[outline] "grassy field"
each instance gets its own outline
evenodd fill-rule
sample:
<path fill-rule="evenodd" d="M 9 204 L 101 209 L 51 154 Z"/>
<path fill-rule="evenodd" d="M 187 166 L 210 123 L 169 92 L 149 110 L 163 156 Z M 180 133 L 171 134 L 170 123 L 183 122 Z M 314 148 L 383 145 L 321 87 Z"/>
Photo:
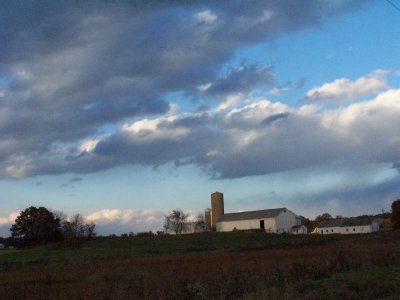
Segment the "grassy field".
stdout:
<path fill-rule="evenodd" d="M 214 233 L 179 236 L 165 236 L 98 239 L 73 245 L 62 243 L 21 250 L 0 250 L 0 299 L 210 299 L 400 299 L 400 232 L 385 232 L 365 235 L 297 236 L 242 232 L 232 233 Z"/>

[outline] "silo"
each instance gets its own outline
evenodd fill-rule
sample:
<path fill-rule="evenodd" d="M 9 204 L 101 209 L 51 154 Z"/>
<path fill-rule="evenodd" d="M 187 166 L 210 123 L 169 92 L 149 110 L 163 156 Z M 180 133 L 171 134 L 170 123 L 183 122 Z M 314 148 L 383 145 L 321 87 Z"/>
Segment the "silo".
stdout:
<path fill-rule="evenodd" d="M 212 209 L 211 216 L 211 221 L 212 229 L 215 230 L 216 228 L 216 223 L 219 219 L 224 213 L 223 193 L 216 192 L 212 194 L 211 195 L 211 211 Z"/>
<path fill-rule="evenodd" d="M 205 210 L 204 219 L 206 227 L 206 230 L 209 231 L 211 230 L 211 210 L 210 208 L 206 208 Z"/>

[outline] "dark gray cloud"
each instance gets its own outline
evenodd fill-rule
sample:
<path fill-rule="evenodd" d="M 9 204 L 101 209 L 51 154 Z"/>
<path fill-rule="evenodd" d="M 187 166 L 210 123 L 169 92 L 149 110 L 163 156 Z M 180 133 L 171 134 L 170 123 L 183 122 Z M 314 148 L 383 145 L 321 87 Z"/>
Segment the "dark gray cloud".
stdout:
<path fill-rule="evenodd" d="M 263 120 L 261 124 L 263 124 L 267 125 L 272 123 L 280 119 L 284 119 L 288 117 L 289 117 L 290 113 L 286 112 L 284 113 L 280 113 L 273 115 L 269 116 Z"/>
<path fill-rule="evenodd" d="M 297 195 L 296 200 L 301 203 L 311 206 L 320 207 L 322 202 L 326 204 L 325 211 L 333 215 L 337 214 L 341 214 L 345 216 L 353 216 L 363 214 L 377 214 L 382 212 L 382 209 L 387 210 L 390 206 L 391 202 L 397 199 L 400 194 L 400 175 L 377 183 L 359 184 L 344 188 L 329 189 L 312 197 L 308 195 Z"/>
<path fill-rule="evenodd" d="M 396 161 L 392 163 L 392 166 L 395 170 L 396 168 L 400 173 L 400 160 L 398 161 Z"/>
<path fill-rule="evenodd" d="M 271 67 L 259 67 L 255 65 L 247 66 L 245 65 L 237 68 L 231 69 L 226 77 L 219 78 L 215 79 L 211 84 L 210 82 L 210 87 L 206 89 L 205 94 L 215 97 L 226 97 L 227 95 L 241 93 L 246 94 L 248 93 L 258 86 L 269 87 L 274 81 Z"/>
<path fill-rule="evenodd" d="M 79 177 L 75 177 L 73 178 L 68 182 L 72 183 L 79 182 L 83 180 L 83 178 Z"/>
<path fill-rule="evenodd" d="M 68 187 L 74 184 L 75 183 L 80 182 L 84 179 L 80 177 L 75 177 L 71 179 L 68 182 L 61 184 L 61 187 Z"/>
<path fill-rule="evenodd" d="M 109 133 L 105 126 L 117 126 L 127 120 L 165 114 L 171 108 L 165 97 L 170 92 L 181 91 L 192 97 L 199 97 L 195 92 L 198 86 L 211 82 L 209 96 L 225 95 L 230 93 L 247 92 L 260 85 L 271 85 L 273 79 L 270 68 L 252 65 L 234 69 L 225 77 L 219 76 L 222 67 L 239 48 L 271 39 L 282 34 L 311 26 L 318 26 L 326 19 L 350 10 L 359 3 L 312 1 L 302 2 L 294 6 L 292 1 L 255 2 L 195 2 L 187 3 L 170 1 L 108 2 L 13 2 L 4 3 L 0 8 L 0 79 L 2 83 L 0 93 L 0 168 L 2 175 L 20 177 L 42 174 L 56 174 L 73 171 L 85 173 L 125 163 L 160 163 L 185 157 L 200 157 L 199 153 L 218 138 L 224 140 L 212 126 L 195 130 L 190 138 L 174 142 L 164 139 L 157 152 L 153 145 L 131 141 L 120 131 L 99 143 L 94 154 L 73 150 L 80 141 Z M 114 146 L 119 155 L 110 155 Z"/>

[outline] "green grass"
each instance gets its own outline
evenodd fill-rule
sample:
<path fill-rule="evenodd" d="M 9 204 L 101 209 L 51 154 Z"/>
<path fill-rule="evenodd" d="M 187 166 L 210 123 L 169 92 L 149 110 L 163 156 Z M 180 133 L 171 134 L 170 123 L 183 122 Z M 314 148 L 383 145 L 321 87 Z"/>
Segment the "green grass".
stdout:
<path fill-rule="evenodd" d="M 288 294 L 297 295 L 310 295 L 317 294 L 321 296 L 325 299 L 400 299 L 400 265 L 388 266 L 368 268 L 356 271 L 348 271 L 336 273 L 329 277 L 322 280 L 309 280 L 293 285 L 288 288 Z"/>
<path fill-rule="evenodd" d="M 376 300 L 381 299 L 394 300 L 400 299 L 400 265 L 395 266 L 373 267 L 355 271 L 343 271 L 331 274 L 331 276 L 318 280 L 301 280 L 295 281 L 281 287 L 276 287 L 260 288 L 255 292 L 248 293 L 236 299 L 246 300 L 255 299 L 318 299 L 335 300 L 350 299 L 355 300 L 374 299 Z"/>
<path fill-rule="evenodd" d="M 89 241 L 83 241 L 75 244 L 71 244 L 63 242 L 19 250 L 13 249 L 0 251 L 0 264 L 15 264 L 16 268 L 26 268 L 27 264 L 35 262 L 58 261 L 78 262 L 82 260 L 113 258 L 124 258 L 178 255 L 188 255 L 198 253 L 233 252 L 238 251 L 250 251 L 268 249 L 292 249 L 298 247 L 329 245 L 334 245 L 347 240 L 356 240 L 360 243 L 382 242 L 387 244 L 396 235 L 400 240 L 399 234 L 381 232 L 376 234 L 360 235 L 289 235 L 266 234 L 259 232 L 228 232 L 226 233 L 205 233 L 186 235 L 169 235 L 161 236 L 114 238 L 100 238 Z"/>
<path fill-rule="evenodd" d="M 400 232 L 384 232 L 362 235 L 332 235 L 328 236 L 314 235 L 300 236 L 268 234 L 257 232 L 234 232 L 230 233 L 215 233 L 175 236 L 158 236 L 135 238 L 100 238 L 75 244 L 61 243 L 20 250 L 0 250 L 0 299 L 66 299 L 213 299 L 400 299 Z"/>
<path fill-rule="evenodd" d="M 173 236 L 158 236 L 126 238 L 100 238 L 71 245 L 67 243 L 61 243 L 53 244 L 20 250 L 7 250 L 0 252 L 0 264 L 4 262 L 30 262 L 47 260 L 107 258 L 120 257 L 155 256 L 186 254 L 198 252 L 237 251 L 243 251 L 269 249 L 288 247 L 298 247 L 310 245 L 319 245 L 349 239 L 349 236 L 331 235 L 332 236 L 310 235 L 286 235 L 266 234 L 258 232 L 230 232 L 228 233 L 211 233 Z"/>

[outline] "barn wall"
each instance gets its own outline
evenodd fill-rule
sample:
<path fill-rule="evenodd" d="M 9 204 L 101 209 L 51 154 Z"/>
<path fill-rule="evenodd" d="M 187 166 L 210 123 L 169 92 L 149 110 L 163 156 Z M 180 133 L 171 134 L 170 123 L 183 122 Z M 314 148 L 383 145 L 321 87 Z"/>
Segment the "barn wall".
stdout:
<path fill-rule="evenodd" d="M 264 224 L 266 232 L 276 232 L 275 218 L 269 218 L 265 219 L 259 219 L 247 220 L 233 221 L 229 221 L 217 222 L 216 226 L 216 230 L 220 232 L 223 231 L 227 231 L 240 230 L 259 229 L 260 227 L 260 220 L 264 220 Z"/>
<path fill-rule="evenodd" d="M 372 224 L 370 225 L 359 226 L 339 227 L 330 227 L 318 228 L 317 233 L 322 234 L 350 234 L 367 233 L 379 231 L 379 224 L 376 222 L 372 222 Z"/>
<path fill-rule="evenodd" d="M 287 232 L 285 233 L 289 233 L 291 232 L 291 228 L 296 225 L 300 225 L 300 220 L 297 215 L 290 211 L 286 209 L 286 210 L 281 212 L 276 218 L 276 232 L 280 233 Z"/>
<path fill-rule="evenodd" d="M 380 227 L 378 222 L 374 220 L 371 224 L 371 232 L 376 232 L 380 230 Z"/>

